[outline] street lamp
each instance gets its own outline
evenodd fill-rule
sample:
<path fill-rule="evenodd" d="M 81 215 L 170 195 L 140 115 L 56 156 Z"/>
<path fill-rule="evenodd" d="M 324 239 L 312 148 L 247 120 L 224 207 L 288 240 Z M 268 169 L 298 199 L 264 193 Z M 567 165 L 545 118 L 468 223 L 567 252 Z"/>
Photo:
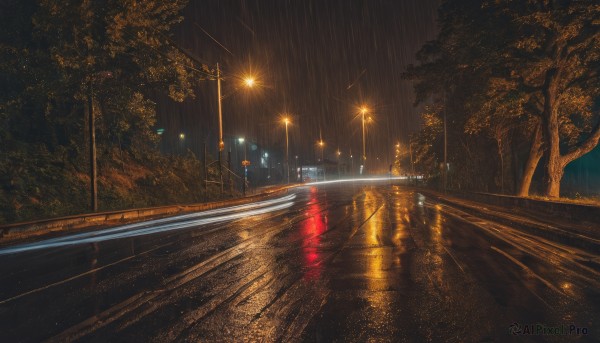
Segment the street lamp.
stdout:
<path fill-rule="evenodd" d="M 298 180 L 298 155 L 295 155 L 295 166 L 294 170 L 295 178 L 294 176 L 296 183 Z"/>
<path fill-rule="evenodd" d="M 249 76 L 244 79 L 244 81 L 245 85 L 250 88 L 252 88 L 255 84 L 255 79 L 251 76 Z"/>
<path fill-rule="evenodd" d="M 323 171 L 323 178 L 324 182 L 326 180 L 326 176 L 324 160 L 324 146 L 325 144 L 323 140 L 321 139 L 318 143 L 321 149 L 321 159 Z"/>
<path fill-rule="evenodd" d="M 270 175 L 271 168 L 271 160 L 269 160 L 269 156 L 268 152 L 265 152 L 264 155 L 265 160 L 267 167 L 267 178 L 270 182 L 271 174 Z"/>
<path fill-rule="evenodd" d="M 289 144 L 288 127 L 289 123 L 290 125 L 290 120 L 288 117 L 284 117 L 283 119 L 284 125 L 285 123 L 286 143 L 286 163 L 287 177 L 287 181 L 288 185 L 290 183 L 289 166 Z"/>
<path fill-rule="evenodd" d="M 243 179 L 242 189 L 244 197 L 246 194 L 246 190 L 247 172 L 247 168 L 248 162 L 246 158 L 246 145 L 244 144 L 245 140 L 243 137 L 239 137 L 241 138 L 238 138 L 238 144 L 243 145 L 244 153 L 244 160 L 242 161 L 243 171 L 244 172 Z"/>
<path fill-rule="evenodd" d="M 365 128 L 365 115 L 368 111 L 368 109 L 365 105 L 360 108 L 361 117 L 362 121 L 362 133 L 363 153 L 362 155 L 363 165 L 360 171 L 362 175 L 363 170 L 366 170 L 366 149 Z"/>
<path fill-rule="evenodd" d="M 354 172 L 353 155 L 351 149 L 350 148 L 349 154 L 351 166 L 350 167 L 350 172 L 351 170 L 350 174 L 352 178 L 354 176 Z"/>
<path fill-rule="evenodd" d="M 222 111 L 222 102 L 223 98 L 221 90 L 221 80 L 222 80 L 220 68 L 218 62 L 216 65 L 217 88 L 218 102 L 218 121 L 219 127 L 218 160 L 218 166 L 221 188 L 221 193 L 223 193 L 223 187 L 222 164 L 222 151 L 224 150 L 225 146 L 223 139 Z M 252 88 L 256 83 L 255 78 L 249 76 L 244 79 L 244 83 L 248 88 Z"/>
<path fill-rule="evenodd" d="M 341 177 L 340 166 L 340 160 L 341 152 L 338 148 L 337 153 L 337 163 L 338 175 L 338 179 L 342 178 Z"/>

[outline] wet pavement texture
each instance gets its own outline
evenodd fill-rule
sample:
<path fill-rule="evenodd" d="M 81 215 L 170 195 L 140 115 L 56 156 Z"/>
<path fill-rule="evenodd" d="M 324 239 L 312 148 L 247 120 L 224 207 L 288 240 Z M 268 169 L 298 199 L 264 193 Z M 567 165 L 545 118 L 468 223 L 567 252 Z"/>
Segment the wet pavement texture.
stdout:
<path fill-rule="evenodd" d="M 600 261 L 598 253 L 587 252 L 473 215 L 400 186 L 349 184 L 298 188 L 290 191 L 295 197 L 254 209 L 240 207 L 211 216 L 222 218 L 213 222 L 182 217 L 135 228 L 137 234 L 118 234 L 102 240 L 91 234 L 65 244 L 59 239 L 41 248 L 0 254 L 0 342 L 66 341 L 117 342 L 248 342 L 304 341 L 316 342 L 600 342 Z"/>

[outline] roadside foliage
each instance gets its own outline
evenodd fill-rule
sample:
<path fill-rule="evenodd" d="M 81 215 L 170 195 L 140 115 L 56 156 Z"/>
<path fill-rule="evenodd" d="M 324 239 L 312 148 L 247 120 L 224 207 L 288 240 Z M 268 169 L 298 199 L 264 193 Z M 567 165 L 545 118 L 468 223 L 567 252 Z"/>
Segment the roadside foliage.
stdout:
<path fill-rule="evenodd" d="M 432 101 L 446 111 L 448 130 L 448 158 L 456 167 L 450 187 L 509 193 L 527 196 L 533 183 L 536 191 L 550 198 L 559 197 L 561 180 L 566 166 L 596 148 L 600 139 L 600 18 L 600 6 L 594 1 L 549 1 L 545 0 L 517 1 L 502 0 L 498 1 L 450 0 L 442 2 L 439 12 L 440 32 L 437 39 L 424 45 L 417 55 L 418 64 L 409 66 L 404 76 L 415 82 L 416 103 Z M 440 144 L 429 155 L 440 162 Z M 480 180 L 483 173 L 492 173 L 494 180 Z M 466 170 L 460 170 L 460 165 L 470 165 Z M 440 173 L 426 166 L 435 176 Z M 426 120 L 422 130 L 429 130 Z M 481 159 L 481 163 L 469 163 L 473 160 Z"/>
<path fill-rule="evenodd" d="M 194 66 L 192 61 L 172 44 L 169 30 L 183 19 L 180 14 L 188 0 L 161 1 L 113 0 L 103 1 L 10 0 L 2 2 L 0 40 L 0 114 L 0 223 L 86 212 L 89 208 L 89 162 L 88 111 L 92 105 L 95 116 L 100 210 L 104 210 L 198 201 L 206 198 L 211 189 L 205 191 L 202 186 L 204 168 L 193 154 L 178 156 L 162 156 L 158 149 L 159 136 L 155 132 L 156 112 L 154 99 L 161 93 L 178 102 L 193 96 L 194 82 L 200 79 L 203 67 Z"/>

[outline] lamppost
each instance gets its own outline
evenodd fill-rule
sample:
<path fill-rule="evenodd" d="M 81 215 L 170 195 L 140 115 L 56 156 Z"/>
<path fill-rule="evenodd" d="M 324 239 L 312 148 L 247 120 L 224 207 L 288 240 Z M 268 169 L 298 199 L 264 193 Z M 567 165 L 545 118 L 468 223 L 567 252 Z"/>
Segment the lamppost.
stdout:
<path fill-rule="evenodd" d="M 218 106 L 218 116 L 219 132 L 218 155 L 218 167 L 221 189 L 221 195 L 223 192 L 223 186 L 222 163 L 222 151 L 224 150 L 225 146 L 223 139 L 222 111 L 222 102 L 223 98 L 221 90 L 221 71 L 218 62 L 216 65 L 217 80 L 217 84 Z M 255 85 L 255 81 L 253 77 L 249 76 L 243 80 L 246 87 L 251 88 Z"/>
<path fill-rule="evenodd" d="M 223 141 L 222 115 L 222 106 L 221 83 L 221 76 L 220 72 L 219 63 L 217 63 L 216 66 L 217 71 L 218 103 L 218 116 L 219 132 L 218 155 L 218 168 L 220 181 L 221 193 L 222 196 L 223 192 L 223 186 L 222 165 L 222 152 L 224 149 L 225 145 Z"/>
<path fill-rule="evenodd" d="M 363 161 L 361 172 L 360 170 L 361 175 L 365 169 L 366 171 L 366 149 L 365 128 L 365 115 L 368 111 L 368 109 L 364 106 L 363 105 L 360 109 L 361 116 L 362 122 L 362 145 L 363 149 L 362 154 L 362 163 Z"/>
<path fill-rule="evenodd" d="M 270 172 L 271 170 L 271 166 L 268 152 L 265 152 L 264 155 L 265 160 L 267 167 L 267 180 L 270 181 L 271 176 Z"/>
<path fill-rule="evenodd" d="M 243 174 L 242 184 L 242 188 L 243 193 L 244 197 L 246 194 L 246 190 L 247 172 L 247 166 L 249 161 L 247 161 L 246 156 L 246 149 L 245 138 L 241 137 L 237 139 L 240 145 L 243 145 L 244 153 L 244 159 L 242 162 L 244 176 Z"/>
<path fill-rule="evenodd" d="M 340 160 L 341 152 L 338 148 L 337 153 L 337 163 L 338 175 L 338 179 L 342 178 L 341 177 L 340 166 Z"/>
<path fill-rule="evenodd" d="M 289 141 L 288 130 L 288 126 L 290 123 L 290 119 L 287 117 L 283 117 L 283 121 L 285 125 L 286 141 L 286 160 L 287 180 L 288 185 L 290 182 L 289 163 Z"/>
<path fill-rule="evenodd" d="M 90 204 L 92 212 L 96 212 L 98 208 L 97 193 L 97 158 L 96 153 L 95 124 L 94 101 L 94 91 L 93 87 L 94 81 L 102 81 L 109 78 L 112 78 L 113 74 L 109 71 L 102 71 L 91 75 L 88 77 L 89 89 L 88 99 L 89 127 L 90 163 L 90 189 L 91 193 Z"/>
<path fill-rule="evenodd" d="M 296 183 L 298 180 L 298 155 L 295 155 L 295 160 L 294 171 L 294 175 L 295 175 L 294 177 Z"/>
<path fill-rule="evenodd" d="M 321 160 L 323 171 L 323 179 L 325 182 L 326 178 L 326 175 L 324 159 L 324 144 L 325 144 L 323 140 L 321 139 L 318 143 L 321 149 Z"/>
<path fill-rule="evenodd" d="M 351 164 L 350 171 L 351 169 L 350 176 L 353 177 L 354 175 L 354 171 L 353 156 L 350 148 L 350 160 Z"/>

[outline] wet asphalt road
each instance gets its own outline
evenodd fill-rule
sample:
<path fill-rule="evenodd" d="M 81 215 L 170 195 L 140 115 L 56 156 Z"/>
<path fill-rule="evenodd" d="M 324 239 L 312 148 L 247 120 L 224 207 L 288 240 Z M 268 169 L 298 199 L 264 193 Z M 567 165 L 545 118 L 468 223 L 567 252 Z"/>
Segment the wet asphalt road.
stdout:
<path fill-rule="evenodd" d="M 222 218 L 214 222 L 205 217 L 157 223 L 128 230 L 55 240 L 42 249 L 0 254 L 0 342 L 55 341 L 130 342 L 296 341 L 317 342 L 600 342 L 600 255 L 559 244 L 477 217 L 398 186 L 351 184 L 297 188 L 288 198 L 253 208 L 242 207 L 209 216 Z M 546 333 L 536 331 L 528 325 L 546 325 Z M 581 332 L 571 331 L 573 325 Z"/>

